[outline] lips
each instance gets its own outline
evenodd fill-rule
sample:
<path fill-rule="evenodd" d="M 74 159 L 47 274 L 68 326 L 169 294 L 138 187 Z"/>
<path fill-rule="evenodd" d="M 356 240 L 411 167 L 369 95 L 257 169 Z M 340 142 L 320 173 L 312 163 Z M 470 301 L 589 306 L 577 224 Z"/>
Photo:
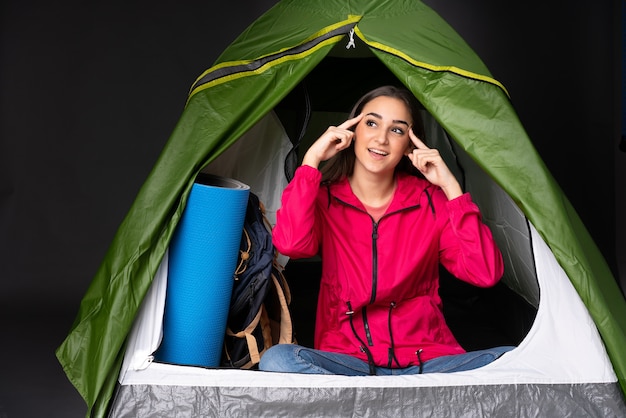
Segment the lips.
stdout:
<path fill-rule="evenodd" d="M 367 150 L 371 153 L 381 156 L 386 156 L 390 153 L 381 150 L 370 148 Z"/>

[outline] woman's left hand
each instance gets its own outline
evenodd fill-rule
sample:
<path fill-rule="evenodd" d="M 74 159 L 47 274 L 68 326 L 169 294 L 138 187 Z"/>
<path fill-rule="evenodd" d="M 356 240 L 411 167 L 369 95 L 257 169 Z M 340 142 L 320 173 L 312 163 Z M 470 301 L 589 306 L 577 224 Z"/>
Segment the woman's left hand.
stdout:
<path fill-rule="evenodd" d="M 412 129 L 408 131 L 410 138 L 416 148 L 407 154 L 413 165 L 423 174 L 425 178 L 433 184 L 440 187 L 444 192 L 449 200 L 453 199 L 463 194 L 462 190 L 458 182 L 440 155 L 438 150 L 427 147 L 414 133 Z"/>

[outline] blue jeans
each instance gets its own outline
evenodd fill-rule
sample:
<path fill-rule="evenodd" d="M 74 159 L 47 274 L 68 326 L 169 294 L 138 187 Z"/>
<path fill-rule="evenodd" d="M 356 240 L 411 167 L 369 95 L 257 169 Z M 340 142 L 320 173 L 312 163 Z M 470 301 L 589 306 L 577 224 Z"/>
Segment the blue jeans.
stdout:
<path fill-rule="evenodd" d="M 262 357 L 259 366 L 260 370 L 267 371 L 312 374 L 322 374 L 356 376 L 365 376 L 370 375 L 370 368 L 368 363 L 350 355 L 324 351 L 309 348 L 293 344 L 282 344 L 271 347 Z M 422 366 L 413 366 L 397 369 L 381 367 L 375 367 L 376 375 L 406 375 L 424 373 L 445 373 L 462 371 L 474 369 L 487 365 L 515 347 L 503 346 L 461 354 L 438 357 L 424 362 Z"/>

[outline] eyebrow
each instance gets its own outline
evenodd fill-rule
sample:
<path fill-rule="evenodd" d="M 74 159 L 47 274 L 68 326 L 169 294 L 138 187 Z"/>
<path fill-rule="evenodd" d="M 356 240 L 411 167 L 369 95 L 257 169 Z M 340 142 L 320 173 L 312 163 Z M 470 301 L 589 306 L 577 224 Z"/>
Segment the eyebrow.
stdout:
<path fill-rule="evenodd" d="M 403 120 L 395 120 L 391 121 L 394 123 L 398 123 L 406 125 L 407 127 L 410 126 L 409 123 Z M 373 112 L 371 112 L 365 115 L 370 115 L 380 119 L 383 119 L 381 115 L 377 113 Z"/>

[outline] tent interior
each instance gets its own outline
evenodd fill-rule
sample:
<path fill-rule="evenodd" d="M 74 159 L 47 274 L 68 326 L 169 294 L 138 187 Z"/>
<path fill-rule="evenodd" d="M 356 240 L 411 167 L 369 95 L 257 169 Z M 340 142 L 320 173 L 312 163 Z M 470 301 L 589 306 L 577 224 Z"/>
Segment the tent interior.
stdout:
<path fill-rule="evenodd" d="M 522 342 L 533 325 L 540 301 L 540 293 L 528 220 L 508 195 L 459 147 L 455 144 L 432 116 L 424 110 L 423 115 L 427 145 L 437 148 L 463 187 L 480 207 L 484 222 L 489 226 L 503 254 L 506 269 L 502 280 L 493 288 L 478 288 L 456 279 L 442 267 L 439 292 L 443 302 L 444 316 L 459 343 L 468 351 L 505 345 L 516 346 Z M 358 58 L 341 56 L 344 43 L 339 43 L 330 54 L 323 59 L 274 109 L 228 149 L 203 168 L 202 172 L 235 179 L 249 185 L 251 190 L 263 202 L 269 222 L 274 223 L 282 192 L 311 143 L 330 125 L 337 125 L 347 118 L 353 104 L 364 93 L 376 87 L 387 84 L 402 86 L 401 82 L 375 57 L 361 46 Z M 290 307 L 296 340 L 301 345 L 312 347 L 315 323 L 317 299 L 321 275 L 321 261 L 318 256 L 309 259 L 289 260 L 283 257 L 278 260 L 285 268 L 284 273 L 290 288 L 292 299 Z M 162 312 L 158 310 L 151 313 L 157 322 Z M 126 357 L 133 357 L 131 348 Z M 137 364 L 143 364 L 144 360 L 140 358 Z"/>
<path fill-rule="evenodd" d="M 539 302 L 539 292 L 529 240 L 529 230 L 524 217 L 508 197 L 447 135 L 432 117 L 423 111 L 428 145 L 438 148 L 466 191 L 470 191 L 482 210 L 485 222 L 490 226 L 506 259 L 506 270 L 502 281 L 493 288 L 477 288 L 454 278 L 442 266 L 440 288 L 446 320 L 460 343 L 467 351 L 503 345 L 519 345 L 532 325 Z M 401 82 L 362 44 L 357 40 L 356 47 L 358 53 L 350 52 L 350 58 L 346 57 L 344 43 L 339 43 L 274 110 L 293 144 L 294 153 L 290 153 L 285 162 L 285 175 L 290 178 L 310 144 L 330 125 L 337 125 L 347 118 L 352 106 L 362 94 L 381 85 L 401 86 Z M 303 345 L 312 346 L 316 299 L 321 273 L 321 260 L 315 259 L 291 260 L 286 264 L 285 275 L 291 288 L 293 300 L 291 307 L 297 341 Z"/>

